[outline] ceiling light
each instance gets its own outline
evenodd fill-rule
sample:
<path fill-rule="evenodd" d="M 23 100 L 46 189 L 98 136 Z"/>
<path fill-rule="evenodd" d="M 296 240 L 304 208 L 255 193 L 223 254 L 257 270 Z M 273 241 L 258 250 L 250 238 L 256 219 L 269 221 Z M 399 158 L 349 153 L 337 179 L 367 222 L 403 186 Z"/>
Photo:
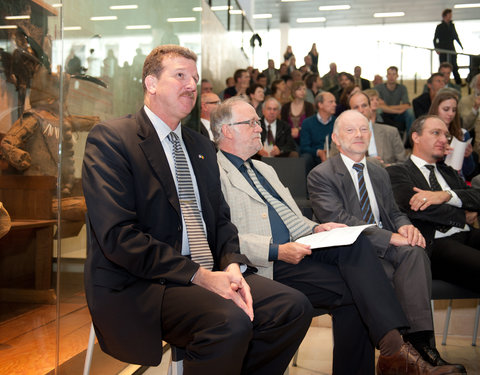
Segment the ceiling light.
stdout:
<path fill-rule="evenodd" d="M 125 27 L 128 30 L 142 30 L 151 29 L 151 25 L 129 25 Z"/>
<path fill-rule="evenodd" d="M 242 15 L 243 13 L 244 12 L 240 9 L 236 10 L 230 10 L 229 13 L 233 15 Z"/>
<path fill-rule="evenodd" d="M 90 17 L 90 20 L 93 21 L 101 21 L 112 20 L 116 20 L 119 18 L 116 16 L 96 16 L 94 17 Z"/>
<path fill-rule="evenodd" d="M 181 17 L 177 18 L 169 18 L 168 17 L 167 22 L 192 22 L 196 21 L 196 18 L 194 17 Z"/>
<path fill-rule="evenodd" d="M 138 9 L 138 5 L 134 4 L 130 5 L 114 5 L 109 7 L 109 9 L 114 10 L 127 10 Z"/>
<path fill-rule="evenodd" d="M 17 25 L 0 25 L 0 29 L 16 29 L 17 27 Z"/>
<path fill-rule="evenodd" d="M 18 15 L 16 16 L 5 16 L 5 19 L 8 20 L 15 20 L 30 19 L 30 15 Z"/>
<path fill-rule="evenodd" d="M 195 7 L 191 9 L 193 10 L 191 11 L 197 12 L 201 12 L 202 11 L 202 7 Z"/>
<path fill-rule="evenodd" d="M 304 2 L 309 1 L 311 0 L 281 0 L 281 2 Z"/>
<path fill-rule="evenodd" d="M 55 3 L 51 5 L 53 6 L 51 7 L 55 8 L 59 8 L 63 6 L 61 3 Z"/>
<path fill-rule="evenodd" d="M 65 31 L 77 31 L 83 29 L 79 26 L 67 26 L 62 29 Z"/>
<path fill-rule="evenodd" d="M 311 17 L 307 18 L 297 18 L 296 21 L 298 23 L 321 23 L 326 21 L 326 18 L 324 17 Z"/>
<path fill-rule="evenodd" d="M 346 10 L 351 9 L 351 6 L 347 4 L 343 5 L 333 5 L 319 6 L 319 10 L 322 11 L 327 11 L 342 10 Z"/>
<path fill-rule="evenodd" d="M 272 18 L 272 14 L 268 13 L 264 14 L 255 14 L 253 15 L 253 19 L 268 19 Z"/>
<path fill-rule="evenodd" d="M 213 11 L 226 11 L 230 9 L 231 9 L 231 5 L 230 8 L 227 4 L 227 6 L 212 6 L 211 9 Z"/>
<path fill-rule="evenodd" d="M 400 17 L 405 16 L 405 13 L 403 12 L 386 12 L 384 13 L 374 13 L 373 17 L 378 18 L 395 17 Z"/>
<path fill-rule="evenodd" d="M 480 3 L 472 3 L 468 4 L 455 4 L 454 7 L 456 9 L 472 8 L 476 8 L 480 7 Z"/>

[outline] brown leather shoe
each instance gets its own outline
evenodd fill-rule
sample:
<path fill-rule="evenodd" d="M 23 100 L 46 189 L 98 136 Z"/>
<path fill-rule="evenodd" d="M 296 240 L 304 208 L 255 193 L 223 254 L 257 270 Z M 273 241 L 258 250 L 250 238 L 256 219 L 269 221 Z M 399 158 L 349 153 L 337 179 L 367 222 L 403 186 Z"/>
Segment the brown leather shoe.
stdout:
<path fill-rule="evenodd" d="M 450 365 L 434 367 L 424 360 L 420 355 L 413 347 L 410 343 L 404 343 L 398 352 L 391 356 L 380 356 L 377 363 L 377 375 L 398 375 L 402 374 L 417 375 L 446 375 L 461 374 L 455 366 Z"/>

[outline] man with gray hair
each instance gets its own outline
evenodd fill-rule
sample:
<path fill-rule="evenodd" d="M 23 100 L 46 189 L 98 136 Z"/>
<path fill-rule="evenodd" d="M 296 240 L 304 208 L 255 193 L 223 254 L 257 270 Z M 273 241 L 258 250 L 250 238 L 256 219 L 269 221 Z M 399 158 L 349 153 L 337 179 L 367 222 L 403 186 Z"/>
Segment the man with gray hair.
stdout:
<path fill-rule="evenodd" d="M 309 246 L 294 242 L 298 237 L 316 232 L 327 231 L 343 225 L 335 223 L 318 224 L 302 216 L 290 193 L 281 183 L 273 168 L 262 162 L 250 159 L 261 147 L 260 135 L 261 129 L 255 109 L 247 102 L 233 98 L 222 103 L 211 115 L 212 128 L 219 148 L 218 159 L 222 191 L 230 208 L 232 221 L 239 230 L 240 250 L 254 262 L 260 274 L 304 292 L 314 307 L 327 309 L 333 315 L 334 350 L 333 359 L 333 374 L 374 374 L 373 346 L 380 348 L 380 374 L 453 374 L 451 367 L 436 369 L 424 362 L 411 346 L 404 343 L 398 330 L 406 326 L 406 320 L 388 280 L 367 236 L 361 235 L 353 245 L 312 250 Z"/>
<path fill-rule="evenodd" d="M 480 74 L 476 74 L 472 79 L 470 85 L 472 92 L 470 95 L 462 97 L 459 103 L 459 109 L 460 116 L 463 122 L 463 127 L 469 131 L 475 129 L 476 139 L 474 148 L 477 153 L 480 153 L 480 116 L 479 112 L 480 104 Z"/>

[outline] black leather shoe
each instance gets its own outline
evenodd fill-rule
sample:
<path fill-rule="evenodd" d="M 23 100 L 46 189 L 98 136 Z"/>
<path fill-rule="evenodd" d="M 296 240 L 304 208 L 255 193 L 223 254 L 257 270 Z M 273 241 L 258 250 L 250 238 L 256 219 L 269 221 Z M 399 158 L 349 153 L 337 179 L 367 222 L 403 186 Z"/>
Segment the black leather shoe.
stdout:
<path fill-rule="evenodd" d="M 451 364 L 441 358 L 440 354 L 435 347 L 428 346 L 424 346 L 414 347 L 418 351 L 422 358 L 434 366 L 439 366 L 452 365 L 456 367 L 460 373 L 467 374 L 466 370 L 464 366 L 460 364 Z"/>

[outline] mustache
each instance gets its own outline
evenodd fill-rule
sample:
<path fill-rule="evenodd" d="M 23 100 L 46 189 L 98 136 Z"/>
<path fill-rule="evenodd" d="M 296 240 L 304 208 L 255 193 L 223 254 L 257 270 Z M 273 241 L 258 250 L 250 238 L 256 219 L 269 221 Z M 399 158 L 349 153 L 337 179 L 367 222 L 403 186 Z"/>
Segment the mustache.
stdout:
<path fill-rule="evenodd" d="M 184 92 L 180 95 L 183 96 L 189 97 L 193 99 L 195 98 L 195 92 L 191 91 L 193 92 L 186 92 L 188 91 Z"/>

